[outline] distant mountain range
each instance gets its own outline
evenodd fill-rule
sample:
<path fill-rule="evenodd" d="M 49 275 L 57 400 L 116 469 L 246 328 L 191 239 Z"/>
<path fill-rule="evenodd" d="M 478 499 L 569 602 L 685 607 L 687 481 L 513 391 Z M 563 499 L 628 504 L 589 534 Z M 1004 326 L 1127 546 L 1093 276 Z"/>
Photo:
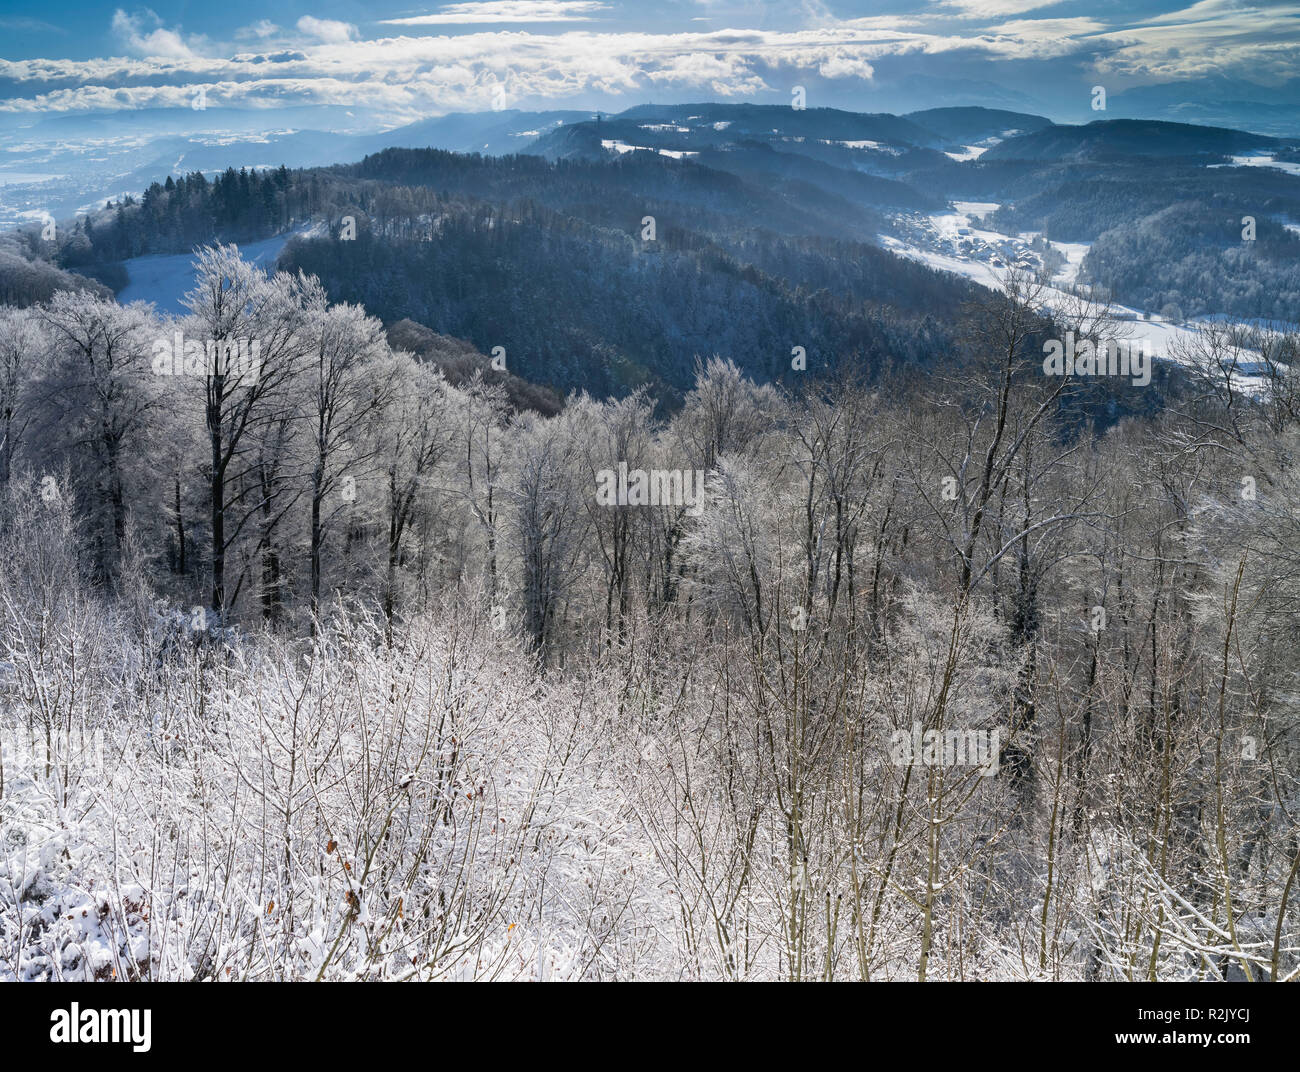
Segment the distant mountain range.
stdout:
<path fill-rule="evenodd" d="M 1041 114 L 975 106 L 932 108 L 900 115 L 748 104 L 639 105 L 596 122 L 593 113 L 571 110 L 456 113 L 374 133 L 380 118 L 366 113 L 336 115 L 334 109 L 280 109 L 263 114 L 228 109 L 156 110 L 99 115 L 58 115 L 30 123 L 0 117 L 5 144 L 0 156 L 0 228 L 46 213 L 61 219 L 137 191 L 168 176 L 245 167 L 314 167 L 355 160 L 389 147 L 433 148 L 497 155 L 526 152 L 554 159 L 595 158 L 606 152 L 641 148 L 676 154 L 710 152 L 750 142 L 782 151 L 798 143 L 803 156 L 885 177 L 952 160 L 1068 159 L 1116 152 L 1176 156 L 1247 151 L 1275 144 L 1261 134 L 1198 124 L 1223 114 L 1222 100 L 1190 99 L 1185 92 L 1151 87 L 1113 96 L 1105 119 L 1079 126 L 1057 124 Z M 1291 135 L 1300 135 L 1300 81 L 1278 88 L 1273 112 L 1286 113 Z M 1127 120 L 1128 112 L 1141 108 L 1198 119 L 1197 125 Z M 756 171 L 788 172 L 789 163 L 755 159 Z M 1220 92 L 1246 93 L 1249 87 L 1223 83 Z M 344 124 L 339 130 L 314 129 L 312 123 Z M 1265 117 L 1273 113 L 1252 103 L 1252 114 Z"/>
<path fill-rule="evenodd" d="M 563 392 L 578 386 L 615 393 L 645 384 L 666 399 L 692 382 L 694 358 L 715 348 L 772 379 L 795 344 L 872 366 L 923 361 L 952 344 L 946 311 L 1012 266 L 1066 285 L 1099 285 L 1135 310 L 1290 320 L 1300 306 L 1300 141 L 1217 127 L 1121 118 L 1067 126 L 1033 113 L 971 106 L 928 109 L 900 115 L 743 104 L 641 105 L 613 116 L 580 112 L 508 112 L 445 116 L 382 134 L 169 138 L 168 153 L 188 145 L 154 182 L 135 185 L 76 221 L 63 212 L 54 249 L 33 229 L 8 237 L 27 262 L 12 265 L 13 290 L 37 296 L 41 264 L 96 280 L 125 296 L 175 302 L 177 258 L 212 240 L 274 250 L 282 265 L 318 275 L 336 299 L 358 301 L 389 324 L 408 318 L 438 333 L 465 338 L 484 351 L 505 345 L 525 378 Z M 1242 241 L 1244 217 L 1254 219 L 1255 238 Z M 645 219 L 654 219 L 657 237 L 642 237 Z M 339 233 L 344 218 L 356 223 L 352 238 Z"/>
<path fill-rule="evenodd" d="M 1167 83 L 1133 88 L 1110 96 L 1107 111 L 1108 117 L 1154 119 L 1234 128 L 1289 139 L 1300 136 L 1300 76 L 1276 86 L 1265 86 L 1244 80 L 1212 75 L 1193 82 Z"/>
<path fill-rule="evenodd" d="M 988 149 L 984 156 L 986 160 L 1008 159 L 1039 160 L 1100 159 L 1109 156 L 1189 157 L 1204 154 L 1229 155 L 1281 148 L 1285 144 L 1278 139 L 1230 129 L 1156 121 L 1119 119 L 1094 122 L 1080 126 L 1050 125 L 1035 131 L 1004 140 Z"/>
<path fill-rule="evenodd" d="M 799 111 L 775 106 L 729 105 L 686 105 L 631 109 L 612 118 L 557 125 L 522 150 L 551 159 L 589 159 L 642 149 L 677 157 L 759 146 L 821 158 L 838 165 L 852 159 L 854 166 L 867 171 L 914 170 L 923 161 L 937 162 L 942 155 L 957 161 L 1103 159 L 1108 156 L 1215 157 L 1280 149 L 1299 142 L 1224 128 L 1150 120 L 1106 119 L 1080 125 L 1055 124 L 1043 116 L 977 107 L 931 109 L 900 116 L 843 112 L 831 109 Z"/>

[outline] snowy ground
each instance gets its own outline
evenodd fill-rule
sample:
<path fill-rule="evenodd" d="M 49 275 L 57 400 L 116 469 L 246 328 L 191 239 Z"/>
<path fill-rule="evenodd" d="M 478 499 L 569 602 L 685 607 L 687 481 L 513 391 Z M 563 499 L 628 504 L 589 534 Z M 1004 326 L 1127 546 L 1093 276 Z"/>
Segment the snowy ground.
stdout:
<path fill-rule="evenodd" d="M 901 155 L 902 150 L 896 147 L 887 145 L 878 141 L 870 140 L 831 140 L 823 139 L 824 144 L 841 146 L 846 148 L 860 150 L 869 150 L 894 156 Z"/>
<path fill-rule="evenodd" d="M 129 276 L 129 283 L 118 295 L 119 302 L 145 301 L 154 303 L 160 313 L 181 314 L 186 312 L 180 300 L 194 285 L 193 254 L 175 255 L 154 255 L 132 258 L 122 263 Z M 244 258 L 270 270 L 292 234 L 284 234 L 270 239 L 240 247 Z"/>
<path fill-rule="evenodd" d="M 1066 257 L 1066 263 L 1056 277 L 1057 281 L 1064 283 L 1076 283 L 1083 260 L 1090 248 L 1091 243 L 1078 243 L 1052 242 L 1051 245 L 1059 252 Z"/>
<path fill-rule="evenodd" d="M 1264 153 L 1255 153 L 1244 155 L 1235 155 L 1231 157 L 1232 164 L 1218 164 L 1206 165 L 1210 168 L 1219 168 L 1243 166 L 1264 167 L 1281 170 L 1293 175 L 1300 176 L 1300 163 L 1285 161 L 1277 161 L 1272 154 Z"/>
<path fill-rule="evenodd" d="M 978 159 L 989 149 L 999 144 L 1007 138 L 1020 134 L 1021 130 L 1012 129 L 1003 131 L 1000 135 L 989 137 L 975 143 L 961 146 L 961 152 L 945 151 L 945 155 L 958 162 L 964 162 Z"/>
<path fill-rule="evenodd" d="M 601 144 L 604 149 L 623 154 L 636 151 L 652 151 L 674 159 L 680 159 L 698 155 L 697 151 L 672 150 L 663 148 L 653 149 L 648 147 L 632 145 L 618 140 L 602 140 Z"/>
<path fill-rule="evenodd" d="M 1041 267 L 1041 258 L 1029 248 L 1029 243 L 1040 236 L 1034 231 L 1011 236 L 981 228 L 975 221 L 1000 208 L 998 203 L 953 201 L 951 210 L 924 216 L 919 241 L 908 241 L 889 235 L 880 235 L 881 245 L 895 253 L 965 277 L 990 288 L 999 287 L 1015 266 Z M 1118 304 L 1111 307 L 1120 322 L 1119 335 L 1126 340 L 1145 343 L 1152 356 L 1172 361 L 1176 344 L 1189 342 L 1212 320 L 1223 323 L 1222 317 L 1175 324 L 1152 312 Z M 1074 297 L 1065 289 L 1076 283 L 1089 243 L 1049 243 L 1067 262 L 1057 271 L 1043 297 L 1049 306 L 1062 309 Z M 1241 388 L 1248 389 L 1259 384 L 1257 377 L 1238 377 Z"/>
<path fill-rule="evenodd" d="M 880 236 L 886 248 L 943 270 L 951 271 L 991 287 L 999 285 L 1007 268 L 1026 257 L 1027 242 L 980 227 L 973 221 L 996 210 L 999 203 L 953 201 L 952 210 L 921 217 L 917 240 L 908 242 L 892 236 Z"/>

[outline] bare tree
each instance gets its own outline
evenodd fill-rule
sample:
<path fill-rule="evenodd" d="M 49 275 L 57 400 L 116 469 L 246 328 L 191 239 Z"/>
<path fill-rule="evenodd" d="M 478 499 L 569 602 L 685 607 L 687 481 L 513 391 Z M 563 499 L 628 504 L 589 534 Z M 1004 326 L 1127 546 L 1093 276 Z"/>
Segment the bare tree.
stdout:
<path fill-rule="evenodd" d="M 272 277 L 240 257 L 236 246 L 203 247 L 196 255 L 196 284 L 183 301 L 191 314 L 182 321 L 187 362 L 193 352 L 202 365 L 192 381 L 201 395 L 210 456 L 207 475 L 210 494 L 212 609 L 220 617 L 227 606 L 227 554 L 248 523 L 258 513 L 267 490 L 263 481 L 247 479 L 257 460 L 249 451 L 249 433 L 282 414 L 286 392 L 299 374 L 308 344 L 297 334 L 301 324 L 301 298 L 305 281 L 280 273 Z"/>
<path fill-rule="evenodd" d="M 157 381 L 151 370 L 152 345 L 160 333 L 149 309 L 138 303 L 123 308 L 114 302 L 82 293 L 60 291 L 37 312 L 49 335 L 56 363 L 43 380 L 47 396 L 62 416 L 59 428 L 73 449 L 84 453 L 89 463 L 90 508 L 104 517 L 96 538 L 98 570 L 103 578 L 114 578 L 125 546 L 127 513 L 126 471 L 129 451 L 140 448 L 150 412 L 158 398 Z"/>

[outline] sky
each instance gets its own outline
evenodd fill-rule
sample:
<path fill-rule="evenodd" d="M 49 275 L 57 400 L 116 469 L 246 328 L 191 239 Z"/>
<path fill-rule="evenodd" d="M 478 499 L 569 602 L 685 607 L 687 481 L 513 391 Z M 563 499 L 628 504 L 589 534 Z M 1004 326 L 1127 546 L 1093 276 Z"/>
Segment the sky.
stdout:
<path fill-rule="evenodd" d="M 884 111 L 909 91 L 944 87 L 987 95 L 986 103 L 1060 110 L 1074 100 L 1084 109 L 1093 84 L 1114 92 L 1155 82 L 1204 87 L 1215 79 L 1241 79 L 1266 88 L 1300 76 L 1300 0 L 1201 0 L 1190 5 L 1158 0 L 716 0 L 472 0 L 455 3 L 230 0 L 136 5 L 96 0 L 5 0 L 0 10 L 0 113 L 37 116 L 189 107 L 201 87 L 208 105 L 257 111 L 298 107 L 366 110 L 391 125 L 450 112 L 511 108 L 621 108 L 648 101 L 789 101 L 795 86 L 804 86 L 808 104 Z"/>

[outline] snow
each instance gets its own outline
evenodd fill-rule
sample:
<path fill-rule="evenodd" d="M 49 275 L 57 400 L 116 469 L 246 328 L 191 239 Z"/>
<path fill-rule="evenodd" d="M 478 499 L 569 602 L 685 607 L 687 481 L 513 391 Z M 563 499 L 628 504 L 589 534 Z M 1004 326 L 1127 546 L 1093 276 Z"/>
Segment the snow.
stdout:
<path fill-rule="evenodd" d="M 618 140 L 601 140 L 602 147 L 607 150 L 611 150 L 620 154 L 637 151 L 656 152 L 661 155 L 675 159 L 697 156 L 698 151 L 684 151 L 665 149 L 652 149 L 648 147 L 632 145 Z"/>
<path fill-rule="evenodd" d="M 824 144 L 837 145 L 852 149 L 865 149 L 896 156 L 901 155 L 903 150 L 877 141 L 869 140 L 825 140 Z"/>
<path fill-rule="evenodd" d="M 181 303 L 181 299 L 194 285 L 193 254 L 175 255 L 151 255 L 128 259 L 122 263 L 128 274 L 129 282 L 118 295 L 118 301 L 124 304 L 135 301 L 153 302 L 160 313 L 183 314 L 187 311 Z M 292 235 L 284 234 L 270 239 L 240 247 L 245 259 L 269 269 L 273 267 L 280 253 Z M 294 234 L 307 234 L 305 229 Z"/>
<path fill-rule="evenodd" d="M 953 207 L 957 213 L 981 217 L 994 212 L 1002 206 L 997 202 L 979 202 L 953 201 Z"/>
<path fill-rule="evenodd" d="M 998 209 L 999 203 L 954 201 L 951 210 L 922 217 L 928 235 L 927 245 L 889 235 L 878 236 L 883 246 L 895 253 L 926 264 L 934 269 L 955 273 L 988 288 L 1000 288 L 1018 256 L 1039 233 L 1026 231 L 1015 237 L 977 227 L 973 221 Z M 1144 343 L 1154 357 L 1175 360 L 1175 350 L 1195 339 L 1204 327 L 1230 319 L 1215 316 L 1176 325 L 1155 314 L 1133 307 L 1111 304 L 1112 315 L 1121 322 L 1120 336 L 1134 343 Z M 1068 289 L 1077 283 L 1082 262 L 1091 244 L 1054 242 L 1048 243 L 1067 260 L 1043 292 L 1043 299 L 1049 308 L 1062 309 L 1075 299 Z M 1247 390 L 1260 383 L 1255 377 L 1238 376 L 1239 385 Z"/>
<path fill-rule="evenodd" d="M 372 722 L 368 733 L 355 732 L 360 707 L 336 722 L 328 755 L 299 733 L 292 746 L 311 749 L 331 784 L 286 820 L 279 849 L 296 855 L 292 889 L 260 863 L 255 814 L 235 786 L 258 776 L 258 754 L 282 763 L 280 717 L 237 716 L 226 706 L 274 696 L 287 680 L 268 665 L 238 662 L 236 691 L 213 690 L 209 715 L 221 731 L 179 706 L 170 714 L 172 749 L 149 735 L 147 720 L 113 721 L 104 755 L 87 754 L 71 731 L 57 741 L 56 766 L 47 767 L 44 741 L 7 731 L 0 745 L 6 778 L 0 865 L 0 980 L 317 978 L 579 978 L 591 960 L 590 913 L 598 895 L 633 907 L 613 942 L 648 941 L 652 930 L 671 927 L 671 915 L 654 911 L 657 881 L 653 855 L 627 821 L 617 783 L 598 783 L 612 757 L 584 744 L 582 760 L 565 762 L 557 775 L 552 742 L 560 696 L 544 704 L 524 677 L 465 669 L 454 695 L 433 687 L 421 695 L 428 710 L 455 710 L 456 735 L 422 750 L 418 734 Z M 385 795 L 399 815 L 394 830 L 426 822 L 428 844 L 411 835 L 384 843 L 393 861 L 372 871 L 363 847 L 369 815 L 355 810 L 341 778 L 377 761 L 386 764 L 369 792 Z M 422 674 L 363 655 L 378 675 L 370 681 L 444 682 L 457 654 L 443 642 Z M 408 935 L 402 921 L 441 896 L 469 925 L 442 938 L 415 923 Z M 189 650 L 157 669 L 169 679 L 196 654 Z M 221 871 L 200 871 L 217 840 Z M 20 669 L 28 689 L 39 670 L 28 660 Z M 282 791 L 263 780 L 256 784 L 283 806 Z M 82 703 L 78 720 L 105 715 Z M 293 904 L 299 916 L 291 929 L 284 911 Z M 125 690 L 105 707 L 128 706 Z M 184 830 L 184 837 L 158 837 L 157 830 Z M 326 674 L 336 689 L 333 669 L 322 665 L 312 675 Z M 213 948 L 206 943 L 213 931 L 227 935 Z M 477 881 L 457 881 L 462 865 Z M 577 711 L 570 689 L 562 705 Z M 204 822 L 189 824 L 201 807 Z"/>
<path fill-rule="evenodd" d="M 1300 176 L 1300 162 L 1277 161 L 1273 154 L 1263 153 L 1251 153 L 1253 154 L 1235 155 L 1231 157 L 1232 164 L 1216 164 L 1206 165 L 1210 168 L 1222 168 L 1242 166 L 1263 167 L 1280 170 L 1295 176 Z"/>
<path fill-rule="evenodd" d="M 1008 138 L 1022 133 L 1018 130 L 1013 129 L 1004 131 L 999 135 L 988 137 L 973 144 L 963 146 L 960 152 L 945 151 L 945 155 L 958 162 L 965 162 L 979 159 L 988 149 L 997 145 Z"/>
<path fill-rule="evenodd" d="M 995 287 L 999 285 L 1000 278 L 989 266 L 979 262 L 926 250 L 907 244 L 893 236 L 881 235 L 880 239 L 883 245 L 892 252 L 919 261 L 939 270 L 947 271 L 962 275 L 986 286 Z"/>
<path fill-rule="evenodd" d="M 1051 242 L 1052 246 L 1066 257 L 1067 262 L 1056 278 L 1063 283 L 1076 283 L 1084 259 L 1091 247 L 1091 243 L 1081 243 Z"/>

